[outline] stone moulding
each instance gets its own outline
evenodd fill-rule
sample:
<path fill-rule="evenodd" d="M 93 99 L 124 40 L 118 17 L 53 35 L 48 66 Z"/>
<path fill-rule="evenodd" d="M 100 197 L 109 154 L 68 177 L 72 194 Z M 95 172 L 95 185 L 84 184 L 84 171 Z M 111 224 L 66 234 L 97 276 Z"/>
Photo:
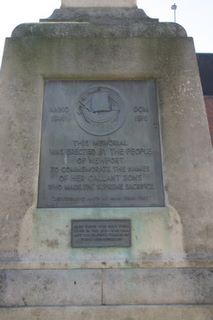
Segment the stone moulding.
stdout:
<path fill-rule="evenodd" d="M 70 8 L 63 8 L 54 10 L 52 14 L 49 18 L 45 19 L 40 19 L 40 21 L 64 21 L 62 22 L 69 21 L 92 21 L 96 20 L 101 19 L 100 22 L 103 23 L 106 21 L 110 20 L 111 24 L 116 22 L 114 21 L 123 20 L 124 22 L 132 20 L 132 22 L 136 21 L 140 21 L 145 18 L 153 21 L 154 20 L 158 21 L 158 19 L 153 19 L 148 17 L 143 9 L 129 8 L 92 8 L 84 8 L 80 7 Z"/>
<path fill-rule="evenodd" d="M 134 37 L 155 38 L 186 38 L 186 33 L 184 29 L 179 25 L 174 23 L 162 23 L 150 24 L 149 22 L 137 23 L 131 24 L 131 30 L 128 24 L 124 25 L 122 23 L 115 26 L 111 25 L 105 26 L 107 25 L 101 25 L 93 24 L 86 22 L 73 22 L 59 23 L 55 22 L 53 23 L 41 23 L 33 24 L 35 23 L 22 24 L 15 28 L 12 34 L 12 38 L 34 37 L 51 38 L 97 38 L 95 37 L 104 38 L 111 38 L 109 37 L 118 38 Z"/>
<path fill-rule="evenodd" d="M 183 27 L 175 23 L 162 23 L 155 19 L 149 18 L 142 9 L 126 8 L 62 8 L 54 11 L 52 15 L 47 19 L 41 19 L 39 23 L 32 23 L 22 24 L 16 27 L 12 34 L 12 37 L 37 37 L 50 38 L 54 37 L 67 38 L 87 38 L 96 37 L 107 38 L 114 37 L 112 38 L 141 37 L 163 38 L 188 37 Z"/>

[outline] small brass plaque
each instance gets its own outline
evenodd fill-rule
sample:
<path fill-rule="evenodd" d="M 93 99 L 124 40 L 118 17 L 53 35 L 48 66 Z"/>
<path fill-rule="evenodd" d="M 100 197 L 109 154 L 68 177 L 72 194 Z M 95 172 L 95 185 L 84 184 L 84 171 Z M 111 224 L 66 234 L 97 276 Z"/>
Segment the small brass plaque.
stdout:
<path fill-rule="evenodd" d="M 71 247 L 75 248 L 79 248 L 118 247 L 131 247 L 131 220 L 119 220 L 113 219 L 115 220 L 72 220 L 71 225 Z"/>

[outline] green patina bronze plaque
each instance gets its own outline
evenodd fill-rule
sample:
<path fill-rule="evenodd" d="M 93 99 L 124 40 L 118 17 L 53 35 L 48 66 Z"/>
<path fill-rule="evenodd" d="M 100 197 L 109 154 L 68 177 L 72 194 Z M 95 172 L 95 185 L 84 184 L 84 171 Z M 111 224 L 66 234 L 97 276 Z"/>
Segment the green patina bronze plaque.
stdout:
<path fill-rule="evenodd" d="M 164 206 L 164 198 L 162 170 L 159 121 L 156 88 L 155 82 L 151 80 L 147 81 L 64 81 L 50 80 L 45 82 L 41 143 L 38 207 L 43 208 L 104 207 L 149 207 Z"/>

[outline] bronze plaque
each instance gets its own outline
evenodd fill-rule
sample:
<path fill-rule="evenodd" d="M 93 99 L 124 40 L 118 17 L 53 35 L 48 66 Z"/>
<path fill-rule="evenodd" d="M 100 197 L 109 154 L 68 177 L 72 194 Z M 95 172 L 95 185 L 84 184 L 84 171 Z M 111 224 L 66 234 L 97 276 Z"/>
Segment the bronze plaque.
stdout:
<path fill-rule="evenodd" d="M 40 171 L 38 197 L 38 208 L 100 207 L 133 207 L 164 206 L 164 196 L 162 170 L 158 106 L 155 81 L 49 81 L 45 81 L 41 143 Z"/>
<path fill-rule="evenodd" d="M 106 247 L 131 247 L 131 220 L 72 220 L 71 225 L 71 247 L 76 248 Z"/>

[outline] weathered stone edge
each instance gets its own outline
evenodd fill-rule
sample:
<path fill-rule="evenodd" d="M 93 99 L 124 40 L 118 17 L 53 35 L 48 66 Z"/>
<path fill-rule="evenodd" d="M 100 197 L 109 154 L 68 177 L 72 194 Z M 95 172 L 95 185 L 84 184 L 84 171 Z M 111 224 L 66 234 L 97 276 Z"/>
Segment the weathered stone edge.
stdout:
<path fill-rule="evenodd" d="M 114 21 L 119 20 L 138 21 L 144 19 L 148 19 L 152 21 L 158 21 L 158 19 L 153 19 L 147 16 L 144 10 L 136 8 L 116 7 L 111 8 L 97 7 L 81 7 L 63 8 L 54 10 L 52 14 L 49 18 L 44 19 L 40 19 L 40 21 L 63 21 L 61 22 L 70 21 L 89 21 L 91 22 L 100 18 L 104 21 L 109 20 Z"/>
<path fill-rule="evenodd" d="M 193 306 L 190 305 L 186 306 L 116 306 L 112 307 L 102 306 L 78 307 L 54 307 L 38 308 L 34 307 L 12 308 L 0 308 L 0 316 L 1 320 L 48 320 L 56 320 L 60 319 L 67 320 L 98 320 L 102 319 L 109 320 L 115 320 L 132 319 L 139 320 L 143 319 L 152 320 L 189 320 L 191 319 L 196 320 L 212 320 L 213 312 L 213 305 L 207 306 Z"/>
<path fill-rule="evenodd" d="M 145 22 L 126 24 L 107 25 L 91 24 L 87 22 L 72 22 L 58 23 L 52 22 L 54 23 L 32 23 L 22 24 L 16 27 L 13 32 L 12 35 L 13 38 L 31 37 L 52 38 L 87 38 L 91 37 L 110 38 L 144 37 L 147 38 L 176 38 L 178 37 L 183 38 L 187 37 L 186 31 L 180 25 L 173 23 L 155 23 Z"/>

